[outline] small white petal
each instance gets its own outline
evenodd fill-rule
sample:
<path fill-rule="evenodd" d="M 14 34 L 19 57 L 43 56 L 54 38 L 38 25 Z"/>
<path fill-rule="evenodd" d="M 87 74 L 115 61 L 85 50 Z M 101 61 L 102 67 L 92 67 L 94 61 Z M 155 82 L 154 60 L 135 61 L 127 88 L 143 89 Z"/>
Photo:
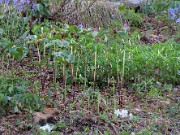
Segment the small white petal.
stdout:
<path fill-rule="evenodd" d="M 51 131 L 54 127 L 55 126 L 51 126 L 47 124 L 46 125 L 39 128 L 45 131 L 47 130 L 48 132 L 52 132 Z"/>
<path fill-rule="evenodd" d="M 154 114 L 152 112 L 148 112 L 149 116 L 150 115 Z"/>
<path fill-rule="evenodd" d="M 14 112 L 18 112 L 19 110 L 17 106 L 14 107 Z"/>
<path fill-rule="evenodd" d="M 120 110 L 118 109 L 114 111 L 114 115 L 115 114 L 118 116 L 120 114 Z"/>
<path fill-rule="evenodd" d="M 8 97 L 7 95 L 7 99 L 10 100 L 13 98 L 9 96 Z"/>
<path fill-rule="evenodd" d="M 133 117 L 132 113 L 130 113 L 129 116 L 130 119 L 134 118 Z"/>

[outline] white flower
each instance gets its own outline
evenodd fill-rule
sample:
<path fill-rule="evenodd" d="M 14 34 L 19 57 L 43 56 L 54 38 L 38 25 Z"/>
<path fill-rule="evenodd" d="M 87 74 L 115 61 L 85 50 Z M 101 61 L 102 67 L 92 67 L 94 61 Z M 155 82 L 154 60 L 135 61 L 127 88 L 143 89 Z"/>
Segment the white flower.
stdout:
<path fill-rule="evenodd" d="M 9 96 L 8 97 L 7 95 L 7 99 L 10 100 L 13 98 Z"/>
<path fill-rule="evenodd" d="M 132 113 L 130 113 L 129 116 L 130 119 L 134 118 L 133 117 Z"/>
<path fill-rule="evenodd" d="M 124 109 L 121 110 L 117 109 L 119 110 L 115 110 L 115 114 L 118 116 L 122 117 L 123 118 L 128 116 L 128 111 Z"/>
<path fill-rule="evenodd" d="M 14 112 L 18 112 L 19 110 L 17 106 L 14 107 Z"/>
<path fill-rule="evenodd" d="M 114 111 L 114 115 L 115 114 L 118 116 L 123 117 L 121 118 L 130 117 L 131 120 L 133 116 L 132 113 L 128 114 L 128 110 L 124 109 L 118 110 L 120 109 L 118 109 Z"/>
<path fill-rule="evenodd" d="M 51 131 L 54 127 L 55 126 L 51 126 L 47 124 L 46 125 L 39 128 L 45 131 L 47 130 L 48 132 L 52 132 Z"/>
<path fill-rule="evenodd" d="M 157 81 L 156 84 L 160 86 L 161 86 L 161 83 Z"/>
<path fill-rule="evenodd" d="M 98 31 L 95 31 L 91 34 L 95 37 L 98 33 Z"/>
<path fill-rule="evenodd" d="M 118 116 L 120 114 L 120 110 L 118 109 L 114 111 L 114 115 L 115 114 Z"/>
<path fill-rule="evenodd" d="M 152 115 L 154 113 L 152 112 L 148 112 L 149 115 Z"/>

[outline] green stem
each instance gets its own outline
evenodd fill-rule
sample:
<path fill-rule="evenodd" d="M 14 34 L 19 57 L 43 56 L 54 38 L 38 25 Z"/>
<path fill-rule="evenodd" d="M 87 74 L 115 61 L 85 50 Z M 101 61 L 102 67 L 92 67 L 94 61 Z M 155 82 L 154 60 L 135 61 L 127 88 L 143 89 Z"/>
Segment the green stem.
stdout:
<path fill-rule="evenodd" d="M 84 79 L 85 77 L 84 84 L 84 90 L 86 87 L 87 80 L 86 77 L 86 68 L 87 58 L 85 58 L 85 62 L 84 75 Z"/>
<path fill-rule="evenodd" d="M 126 53 L 124 49 L 123 54 L 123 60 L 122 71 L 121 84 L 124 84 L 124 78 L 125 66 L 125 55 Z"/>
<path fill-rule="evenodd" d="M 96 81 L 96 72 L 97 60 L 97 46 L 95 46 L 95 61 L 94 65 L 95 63 L 94 68 L 95 68 L 94 71 L 94 89 L 95 91 Z"/>

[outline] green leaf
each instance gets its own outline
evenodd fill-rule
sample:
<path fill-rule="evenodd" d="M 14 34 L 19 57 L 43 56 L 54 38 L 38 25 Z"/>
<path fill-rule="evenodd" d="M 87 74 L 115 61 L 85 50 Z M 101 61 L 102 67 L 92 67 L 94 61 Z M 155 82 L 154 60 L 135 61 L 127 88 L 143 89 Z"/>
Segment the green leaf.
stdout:
<path fill-rule="evenodd" d="M 69 46 L 69 42 L 64 40 L 61 40 L 63 41 L 56 39 L 58 40 L 53 40 L 52 42 L 60 47 L 65 47 Z"/>
<path fill-rule="evenodd" d="M 108 121 L 108 117 L 106 113 L 104 111 L 102 115 L 101 113 L 101 116 L 100 116 L 102 120 L 107 121 Z"/>
<path fill-rule="evenodd" d="M 129 133 L 125 131 L 121 131 L 120 134 L 123 135 L 131 135 Z"/>
<path fill-rule="evenodd" d="M 126 8 L 125 4 L 121 4 L 123 5 L 119 6 L 119 11 L 125 11 L 126 9 Z"/>
<path fill-rule="evenodd" d="M 66 128 L 67 126 L 63 123 L 59 122 L 55 125 L 59 128 Z"/>
<path fill-rule="evenodd" d="M 57 39 L 55 40 L 53 40 L 45 45 L 45 47 L 50 47 L 56 45 L 59 47 L 68 47 L 69 46 L 69 42 L 64 40 L 60 41 L 62 40 Z"/>
<path fill-rule="evenodd" d="M 67 62 L 72 62 L 70 63 L 74 62 L 74 58 L 73 55 L 69 54 L 66 59 Z"/>
<path fill-rule="evenodd" d="M 64 57 L 64 53 L 61 51 L 59 52 L 53 52 L 52 54 L 56 57 Z"/>
<path fill-rule="evenodd" d="M 8 88 L 8 90 L 10 94 L 14 91 L 13 86 L 12 86 Z"/>
<path fill-rule="evenodd" d="M 35 6 L 37 10 L 37 11 L 42 12 L 43 12 L 43 6 L 40 2 L 40 4 L 36 4 Z"/>
<path fill-rule="evenodd" d="M 118 21 L 113 20 L 112 23 L 113 26 L 116 26 L 121 27 L 121 23 Z"/>
<path fill-rule="evenodd" d="M 24 52 L 23 54 L 24 47 L 19 47 L 13 46 L 10 50 L 10 55 L 15 57 L 15 59 L 20 60 L 24 57 L 23 56 Z"/>
<path fill-rule="evenodd" d="M 29 30 L 28 30 L 26 31 L 25 31 L 23 35 L 18 39 L 23 40 L 28 36 L 29 33 Z"/>

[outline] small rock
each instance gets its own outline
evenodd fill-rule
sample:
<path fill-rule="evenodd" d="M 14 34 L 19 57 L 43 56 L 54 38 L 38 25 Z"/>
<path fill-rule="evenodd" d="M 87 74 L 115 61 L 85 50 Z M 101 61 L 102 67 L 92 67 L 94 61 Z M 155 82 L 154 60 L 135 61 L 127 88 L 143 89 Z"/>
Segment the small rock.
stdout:
<path fill-rule="evenodd" d="M 139 7 L 143 4 L 146 4 L 148 1 L 148 6 L 151 2 L 151 0 L 127 0 L 127 2 L 128 4 L 133 6 L 135 8 Z"/>
<path fill-rule="evenodd" d="M 54 124 L 56 120 L 55 117 L 55 115 L 59 114 L 59 110 L 56 108 L 44 108 L 43 113 L 41 112 L 37 112 L 33 114 L 33 122 L 37 124 L 44 125 L 47 123 L 53 123 Z"/>
<path fill-rule="evenodd" d="M 127 5 L 133 6 L 136 10 L 137 7 L 141 7 L 142 3 L 143 4 L 149 3 L 147 4 L 150 5 L 152 0 L 118 0 L 120 1 L 113 2 L 112 1 L 110 5 L 114 7 L 116 7 L 122 5 L 124 3 L 129 4 Z"/>
<path fill-rule="evenodd" d="M 52 116 L 51 114 L 46 114 L 39 112 L 37 112 L 33 114 L 33 122 L 37 124 L 43 125 L 44 125 L 49 117 L 53 117 Z M 41 123 L 42 124 L 40 124 L 40 123 Z"/>
<path fill-rule="evenodd" d="M 52 114 L 50 115 L 59 114 L 60 113 L 58 109 L 56 108 L 44 108 L 43 112 L 46 114 Z"/>

